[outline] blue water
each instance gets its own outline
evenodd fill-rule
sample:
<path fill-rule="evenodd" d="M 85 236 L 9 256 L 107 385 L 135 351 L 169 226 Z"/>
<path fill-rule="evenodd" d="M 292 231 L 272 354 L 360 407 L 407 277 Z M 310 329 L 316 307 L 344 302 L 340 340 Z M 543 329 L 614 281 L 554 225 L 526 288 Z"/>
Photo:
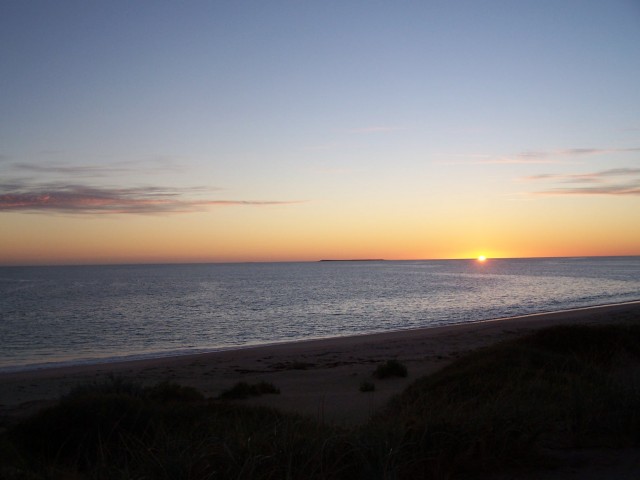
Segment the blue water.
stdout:
<path fill-rule="evenodd" d="M 79 363 L 204 352 L 223 348 L 450 324 L 640 299 L 640 257 L 610 257 L 606 258 L 495 259 L 482 263 L 471 260 L 232 264 L 47 267 L 0 267 L 0 371 Z"/>

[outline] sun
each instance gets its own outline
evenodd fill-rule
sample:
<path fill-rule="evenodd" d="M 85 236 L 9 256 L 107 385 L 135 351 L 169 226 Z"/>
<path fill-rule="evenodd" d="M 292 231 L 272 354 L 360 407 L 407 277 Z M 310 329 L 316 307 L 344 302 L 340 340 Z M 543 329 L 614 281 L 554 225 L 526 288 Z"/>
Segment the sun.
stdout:
<path fill-rule="evenodd" d="M 486 256 L 482 255 L 478 256 L 477 260 L 480 262 L 485 262 L 487 260 Z"/>

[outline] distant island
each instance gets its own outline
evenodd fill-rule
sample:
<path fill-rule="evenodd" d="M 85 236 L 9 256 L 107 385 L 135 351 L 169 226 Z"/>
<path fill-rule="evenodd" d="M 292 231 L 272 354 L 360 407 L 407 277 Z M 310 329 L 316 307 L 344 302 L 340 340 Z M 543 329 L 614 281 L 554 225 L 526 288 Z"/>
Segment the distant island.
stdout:
<path fill-rule="evenodd" d="M 386 261 L 383 259 L 323 259 L 319 261 L 322 262 L 375 262 Z"/>

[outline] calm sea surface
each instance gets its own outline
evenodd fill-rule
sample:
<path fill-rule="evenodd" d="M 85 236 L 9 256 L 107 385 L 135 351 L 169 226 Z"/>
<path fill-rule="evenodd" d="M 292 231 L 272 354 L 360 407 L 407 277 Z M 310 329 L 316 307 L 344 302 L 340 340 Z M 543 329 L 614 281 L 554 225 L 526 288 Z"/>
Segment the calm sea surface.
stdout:
<path fill-rule="evenodd" d="M 481 263 L 471 260 L 171 265 L 51 267 L 0 267 L 0 371 L 26 369 L 45 365 L 70 364 L 193 353 L 241 346 L 441 325 L 640 299 L 640 257 L 603 258 L 496 259 Z"/>

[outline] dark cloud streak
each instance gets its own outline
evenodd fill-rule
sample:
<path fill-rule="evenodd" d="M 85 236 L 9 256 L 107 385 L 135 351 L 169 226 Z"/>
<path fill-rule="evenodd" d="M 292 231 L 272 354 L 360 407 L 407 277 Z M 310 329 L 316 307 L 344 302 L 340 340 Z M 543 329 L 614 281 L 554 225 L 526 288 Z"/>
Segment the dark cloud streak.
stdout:
<path fill-rule="evenodd" d="M 32 186 L 9 184 L 0 185 L 0 212 L 5 211 L 53 212 L 77 214 L 144 214 L 185 213 L 198 211 L 211 206 L 267 206 L 300 203 L 295 201 L 266 201 L 207 199 L 189 198 L 188 194 L 201 189 L 175 189 L 159 187 L 110 188 L 76 185 L 47 185 Z"/>
<path fill-rule="evenodd" d="M 179 165 L 174 163 L 170 158 L 157 157 L 147 161 L 140 161 L 120 162 L 107 165 L 102 165 L 51 163 L 17 162 L 10 164 L 10 167 L 15 170 L 41 174 L 59 175 L 85 178 L 90 177 L 106 177 L 116 175 L 126 175 L 140 173 L 176 173 L 185 169 Z"/>
<path fill-rule="evenodd" d="M 623 185 L 617 185 L 590 187 L 558 188 L 538 192 L 534 192 L 534 195 L 541 196 L 599 196 L 607 195 L 610 196 L 640 196 L 640 181 L 634 183 Z"/>
<path fill-rule="evenodd" d="M 525 177 L 522 179 L 526 181 L 551 180 L 555 180 L 566 183 L 587 182 L 597 182 L 604 181 L 608 178 L 620 176 L 636 175 L 640 175 L 640 168 L 619 168 L 617 169 L 611 169 L 598 172 L 579 174 L 542 174 Z"/>
<path fill-rule="evenodd" d="M 640 168 L 618 168 L 601 171 L 581 174 L 541 174 L 522 178 L 526 181 L 552 181 L 557 183 L 572 184 L 577 186 L 552 188 L 532 193 L 538 196 L 558 196 L 565 195 L 600 196 L 604 195 L 615 196 L 633 196 L 640 195 Z"/>
<path fill-rule="evenodd" d="M 123 174 L 134 173 L 134 169 L 123 167 L 112 167 L 80 165 L 43 165 L 28 163 L 15 163 L 11 166 L 18 170 L 42 174 L 54 174 L 78 177 L 104 177 L 115 174 Z"/>

